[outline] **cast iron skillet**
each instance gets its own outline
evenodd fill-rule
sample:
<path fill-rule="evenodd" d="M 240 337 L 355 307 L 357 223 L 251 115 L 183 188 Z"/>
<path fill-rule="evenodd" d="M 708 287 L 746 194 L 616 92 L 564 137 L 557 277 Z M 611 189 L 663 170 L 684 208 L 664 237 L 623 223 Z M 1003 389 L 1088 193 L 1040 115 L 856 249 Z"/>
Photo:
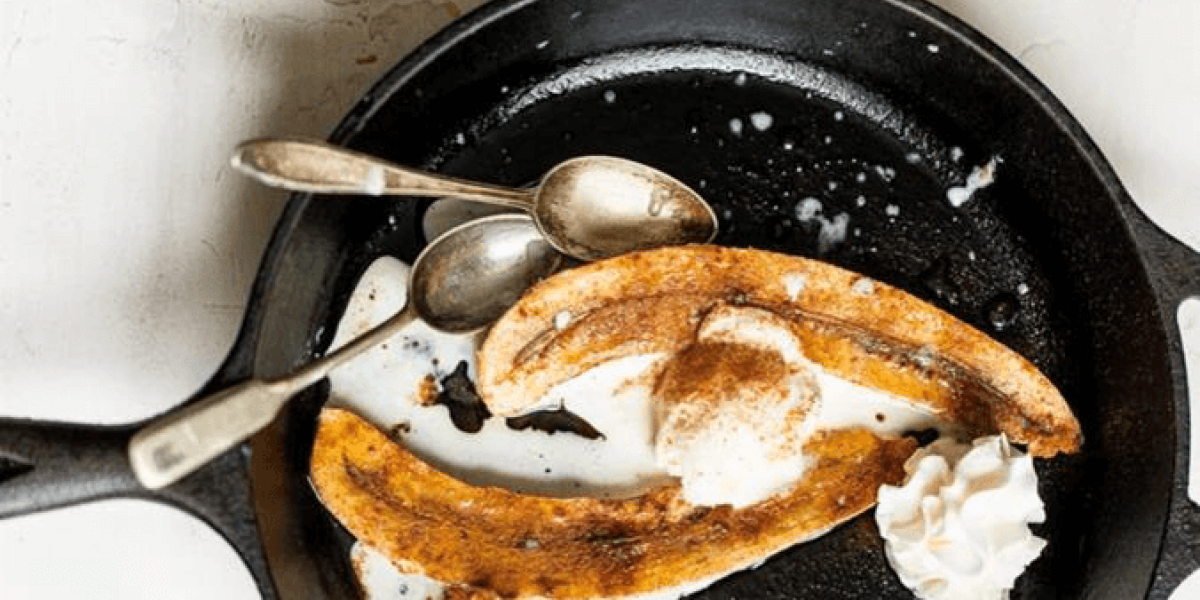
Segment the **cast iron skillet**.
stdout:
<path fill-rule="evenodd" d="M 348 113 L 331 140 L 393 160 L 505 184 L 527 184 L 560 159 L 587 153 L 617 154 L 659 166 L 702 191 L 722 216 L 722 244 L 763 248 L 820 258 L 902 287 L 981 328 L 1037 363 L 1062 390 L 1084 425 L 1083 453 L 1038 464 L 1049 520 L 1036 531 L 1051 544 L 1018 582 L 1012 597 L 1164 598 L 1200 561 L 1194 547 L 1200 516 L 1185 498 L 1187 413 L 1183 358 L 1174 314 L 1181 299 L 1200 292 L 1200 258 L 1150 223 L 1132 202 L 1093 143 L 1056 100 L 1011 58 L 970 28 L 920 0 L 562 0 L 499 0 L 458 21 L 396 66 Z M 349 598 L 357 593 L 345 554 L 351 540 L 317 504 L 306 480 L 307 458 L 325 385 L 307 391 L 269 430 L 178 484 L 157 493 L 139 488 L 130 473 L 123 449 L 136 426 L 98 427 L 13 420 L 0 421 L 0 515 L 11 516 L 104 497 L 139 497 L 173 504 L 202 518 L 225 536 L 246 561 L 266 598 Z M 239 339 L 206 392 L 250 376 L 279 375 L 324 349 L 358 275 L 382 253 L 411 261 L 424 243 L 419 220 L 429 202 L 321 201 L 299 194 L 286 208 L 262 264 Z M 699 595 L 706 598 L 874 598 L 907 595 L 886 564 L 872 520 L 866 515 L 809 544 L 785 552 L 757 570 L 732 576 Z M 995 183 L 956 209 L 945 192 L 994 156 L 1000 158 Z M 820 245 L 820 218 L 802 222 L 794 209 L 807 197 L 818 200 L 830 225 L 848 215 L 845 241 Z"/>

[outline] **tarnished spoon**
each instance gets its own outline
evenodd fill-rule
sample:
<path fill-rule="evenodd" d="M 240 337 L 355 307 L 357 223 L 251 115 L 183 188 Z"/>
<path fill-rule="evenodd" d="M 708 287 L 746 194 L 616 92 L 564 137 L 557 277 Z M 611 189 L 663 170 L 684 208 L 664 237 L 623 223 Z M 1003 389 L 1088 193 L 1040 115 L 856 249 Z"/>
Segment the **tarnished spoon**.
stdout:
<path fill-rule="evenodd" d="M 529 286 L 557 270 L 565 258 L 545 241 L 529 216 L 518 214 L 501 214 L 473 221 L 452 229 L 427 246 L 414 262 L 410 275 L 408 298 L 405 309 L 376 327 L 288 376 L 271 380 L 254 379 L 221 391 L 153 421 L 133 436 L 128 453 L 137 478 L 146 488 L 159 489 L 194 471 L 209 460 L 267 426 L 290 397 L 326 377 L 330 371 L 383 342 L 418 317 L 434 328 L 450 332 L 466 333 L 481 330 L 499 318 Z"/>
<path fill-rule="evenodd" d="M 606 156 L 586 156 L 563 161 L 546 173 L 538 186 L 522 190 L 464 181 L 404 167 L 323 142 L 294 139 L 263 139 L 245 142 L 237 148 L 232 159 L 233 166 L 265 184 L 295 191 L 330 194 L 417 196 L 451 196 L 517 208 L 533 215 L 541 232 L 559 251 L 587 262 L 628 252 L 674 244 L 710 242 L 718 232 L 718 221 L 712 208 L 694 191 L 669 175 L 634 161 Z"/>

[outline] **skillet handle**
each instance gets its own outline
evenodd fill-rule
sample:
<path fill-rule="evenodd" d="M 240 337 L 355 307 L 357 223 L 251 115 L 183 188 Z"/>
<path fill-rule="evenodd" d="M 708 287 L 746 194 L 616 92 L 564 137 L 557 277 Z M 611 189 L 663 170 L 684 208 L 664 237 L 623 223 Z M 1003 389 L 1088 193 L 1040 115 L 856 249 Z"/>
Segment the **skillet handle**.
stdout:
<path fill-rule="evenodd" d="M 1200 297 L 1200 254 L 1159 227 L 1140 211 L 1135 212 L 1128 221 L 1140 248 L 1145 256 L 1150 276 L 1160 303 L 1165 308 L 1169 308 L 1173 319 L 1176 308 L 1189 297 Z"/>
<path fill-rule="evenodd" d="M 110 498 L 137 498 L 168 504 L 199 518 L 225 538 L 239 554 L 255 579 L 264 600 L 274 600 L 277 596 L 258 533 L 248 473 L 249 463 L 248 451 L 244 445 L 223 454 L 189 477 L 161 490 L 147 490 L 136 479 L 128 458 L 128 444 L 141 424 L 104 426 L 7 418 L 0 418 L 0 519 Z"/>
<path fill-rule="evenodd" d="M 1200 553 L 1196 550 L 1200 537 L 1200 405 L 1192 407 L 1188 389 L 1200 401 L 1200 373 L 1187 373 L 1175 379 L 1176 439 L 1174 481 L 1163 541 L 1149 598 L 1180 598 L 1188 592 L 1180 586 L 1189 576 L 1200 572 Z M 1168 333 L 1173 372 L 1186 373 L 1186 363 L 1180 328 L 1179 309 L 1190 298 L 1200 297 L 1200 254 L 1161 229 L 1136 208 L 1128 213 L 1128 221 L 1142 252 Z M 1184 588 L 1196 589 L 1195 581 L 1190 581 Z"/>
<path fill-rule="evenodd" d="M 0 519 L 100 499 L 136 495 L 141 488 L 134 477 L 126 455 L 126 446 L 135 429 L 129 426 L 98 426 L 6 418 L 0 420 Z"/>

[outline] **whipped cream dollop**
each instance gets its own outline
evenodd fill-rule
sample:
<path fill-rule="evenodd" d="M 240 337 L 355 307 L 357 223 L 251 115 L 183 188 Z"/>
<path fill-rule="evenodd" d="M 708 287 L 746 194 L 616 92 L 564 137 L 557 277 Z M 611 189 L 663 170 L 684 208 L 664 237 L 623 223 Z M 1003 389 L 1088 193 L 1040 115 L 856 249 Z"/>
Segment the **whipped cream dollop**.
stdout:
<path fill-rule="evenodd" d="M 1046 519 L 1042 502 L 1037 493 L 1037 479 L 1031 457 L 1011 447 L 1003 435 L 978 438 L 971 446 L 944 438 L 916 452 L 905 465 L 907 480 L 902 486 L 880 486 L 875 520 L 884 539 L 887 558 L 903 583 L 921 599 L 1005 599 L 1018 576 L 1040 553 L 1047 542 L 1033 535 L 1027 524 L 1040 523 Z"/>

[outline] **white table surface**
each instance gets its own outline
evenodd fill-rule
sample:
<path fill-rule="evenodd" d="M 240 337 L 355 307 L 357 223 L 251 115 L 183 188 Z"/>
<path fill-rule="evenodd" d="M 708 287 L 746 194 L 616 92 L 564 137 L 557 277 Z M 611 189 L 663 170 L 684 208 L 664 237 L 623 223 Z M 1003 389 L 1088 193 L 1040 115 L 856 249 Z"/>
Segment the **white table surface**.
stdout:
<path fill-rule="evenodd" d="M 268 134 L 326 135 L 356 97 L 398 57 L 478 0 L 2 0 L 0 6 L 0 335 L 0 415 L 108 423 L 130 421 L 164 410 L 194 392 L 213 372 L 232 342 L 260 256 L 282 205 L 282 194 L 253 186 L 226 167 L 229 150 L 241 139 Z M 935 0 L 1015 54 L 1060 97 L 1097 141 L 1140 206 L 1173 234 L 1200 249 L 1200 3 L 1187 0 Z M 114 500 L 0 522 L 0 598 L 258 598 L 253 582 L 237 556 L 218 535 L 184 513 L 148 502 Z M 1184 338 L 1200 348 L 1200 325 L 1187 325 Z"/>

